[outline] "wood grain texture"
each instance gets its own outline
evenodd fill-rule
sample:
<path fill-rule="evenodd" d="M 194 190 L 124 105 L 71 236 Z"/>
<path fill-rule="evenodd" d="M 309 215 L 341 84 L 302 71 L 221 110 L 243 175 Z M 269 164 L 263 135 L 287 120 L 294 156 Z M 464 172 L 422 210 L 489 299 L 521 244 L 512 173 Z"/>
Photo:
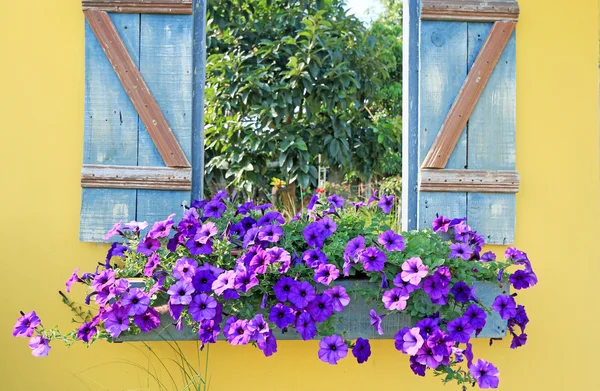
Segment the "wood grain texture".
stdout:
<path fill-rule="evenodd" d="M 192 114 L 192 15 L 153 15 L 141 14 L 140 56 L 141 70 L 148 85 L 161 108 L 188 160 L 191 158 Z M 176 191 L 139 190 L 137 201 L 137 219 L 149 221 L 162 220 L 171 213 L 181 213 L 181 203 L 190 204 L 190 187 Z M 139 149 L 138 164 L 144 166 L 163 166 L 164 163 L 148 132 L 144 131 L 144 124 L 140 122 Z"/>
<path fill-rule="evenodd" d="M 139 13 L 174 14 L 192 14 L 192 8 L 191 0 L 82 0 L 82 4 L 83 10 L 99 10 L 117 13 Z"/>
<path fill-rule="evenodd" d="M 110 18 L 105 11 L 88 10 L 84 12 L 87 20 L 132 102 L 166 165 L 173 167 L 190 167 L 189 163 L 160 108 L 146 84 L 139 70 L 125 46 Z"/>
<path fill-rule="evenodd" d="M 137 161 L 138 115 L 93 33 L 88 23 L 85 23 L 85 64 L 84 149 L 83 164 L 136 165 Z M 80 240 L 86 242 L 102 241 L 103 234 L 121 219 L 129 221 L 136 218 L 136 190 L 110 190 L 83 188 L 80 219 Z M 134 63 L 138 64 L 139 40 L 139 15 L 114 14 L 111 17 L 127 49 L 132 55 Z"/>
<path fill-rule="evenodd" d="M 445 168 L 448 161 L 465 127 L 474 108 L 490 77 L 495 66 L 499 59 L 515 28 L 515 22 L 495 22 L 487 38 L 463 84 L 431 147 L 421 166 L 423 168 Z M 465 40 L 467 39 L 465 32 Z"/>
<path fill-rule="evenodd" d="M 418 127 L 419 147 L 419 158 L 417 165 L 422 162 L 444 120 L 462 85 L 467 74 L 467 23 L 459 22 L 423 21 L 420 28 L 419 59 L 419 123 Z M 431 192 L 419 192 L 418 211 L 418 228 L 429 228 L 437 213 L 450 217 L 467 217 L 466 193 L 448 192 L 443 193 Z M 466 157 L 466 131 L 460 137 L 457 144 L 452 153 L 448 163 L 448 168 L 455 169 L 465 169 L 467 164 Z"/>
<path fill-rule="evenodd" d="M 191 168 L 150 167 L 130 166 L 85 165 L 84 165 L 81 174 L 81 187 L 86 188 L 136 189 L 175 190 L 185 190 L 189 191 L 191 188 Z"/>
<path fill-rule="evenodd" d="M 519 176 L 517 171 L 511 171 L 507 170 L 503 171 L 471 170 L 454 170 L 446 169 L 442 170 L 432 169 L 422 169 L 420 177 L 420 191 L 425 192 L 467 192 L 490 193 L 516 193 L 519 189 Z"/>
<path fill-rule="evenodd" d="M 516 164 L 516 32 L 513 32 L 469 120 L 468 127 L 468 168 L 474 170 L 516 170 Z M 469 224 L 486 236 L 486 243 L 507 245 L 514 243 L 516 218 L 516 194 L 469 193 L 467 196 Z M 469 68 L 472 66 L 491 28 L 490 23 L 469 23 L 468 30 Z"/>
<path fill-rule="evenodd" d="M 462 21 L 479 22 L 514 21 L 518 20 L 520 10 L 517 2 L 485 1 L 461 0 L 422 0 L 421 20 L 428 20 Z"/>

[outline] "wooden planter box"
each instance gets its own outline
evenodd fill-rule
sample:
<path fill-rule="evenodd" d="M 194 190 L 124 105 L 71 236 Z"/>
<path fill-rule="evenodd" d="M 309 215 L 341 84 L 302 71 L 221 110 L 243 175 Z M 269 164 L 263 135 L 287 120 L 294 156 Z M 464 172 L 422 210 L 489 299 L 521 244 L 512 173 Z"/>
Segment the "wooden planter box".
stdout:
<path fill-rule="evenodd" d="M 379 335 L 370 323 L 369 311 L 373 306 L 366 303 L 358 294 L 344 311 L 335 315 L 340 321 L 336 326 L 336 330 L 340 335 L 345 330 L 347 339 L 355 339 L 359 337 L 370 339 L 392 339 L 401 328 L 413 325 L 410 315 L 399 312 L 386 316 L 382 323 L 384 335 Z M 184 325 L 182 331 L 178 331 L 173 324 L 173 320 L 169 314 L 161 315 L 161 325 L 156 329 L 148 333 L 131 334 L 123 333 L 115 342 L 156 341 L 168 340 L 179 341 L 198 340 L 197 333 L 193 332 L 189 326 Z M 475 285 L 478 298 L 483 305 L 490 307 L 498 294 L 507 294 L 509 288 L 507 284 L 483 282 L 477 282 Z M 495 312 L 488 315 L 486 325 L 478 338 L 505 338 L 507 323 Z M 363 284 L 370 284 L 367 280 L 336 280 L 336 285 L 344 286 L 353 298 L 352 291 Z M 277 340 L 302 340 L 294 328 L 283 334 L 280 329 L 275 329 L 274 334 Z M 217 338 L 225 339 L 222 333 Z M 138 282 L 132 281 L 134 287 Z"/>

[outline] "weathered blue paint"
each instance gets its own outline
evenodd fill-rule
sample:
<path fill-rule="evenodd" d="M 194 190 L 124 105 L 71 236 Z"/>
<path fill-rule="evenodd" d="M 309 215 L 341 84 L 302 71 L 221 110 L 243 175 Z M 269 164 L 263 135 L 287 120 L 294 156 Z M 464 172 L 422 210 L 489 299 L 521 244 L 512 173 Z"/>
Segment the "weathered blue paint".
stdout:
<path fill-rule="evenodd" d="M 133 106 L 91 29 L 86 21 L 85 28 L 85 89 L 84 134 L 84 164 L 96 164 L 137 165 L 138 116 Z M 100 241 L 107 230 L 118 220 L 133 220 L 136 215 L 136 190 L 111 190 L 82 188 L 82 199 L 80 221 L 80 240 L 85 242 Z M 135 62 L 139 64 L 139 15 L 123 14 L 112 14 L 111 18 Z"/>
<path fill-rule="evenodd" d="M 370 339 L 393 339 L 395 334 L 402 328 L 413 325 L 414 321 L 406 314 L 399 312 L 386 316 L 381 324 L 385 335 L 379 335 L 370 323 L 369 310 L 375 306 L 365 302 L 361 296 L 352 292 L 356 287 L 369 282 L 363 281 L 341 280 L 335 283 L 346 287 L 351 297 L 351 302 L 343 312 L 335 314 L 341 322 L 336 323 L 336 331 L 340 334 L 346 331 L 345 337 L 349 339 L 355 339 L 359 337 Z M 158 329 L 147 333 L 140 333 L 136 335 L 122 334 L 116 342 L 154 341 L 169 340 L 198 340 L 198 334 L 192 331 L 190 327 L 184 324 L 181 333 L 173 325 L 173 319 L 167 314 L 161 317 L 161 324 Z M 481 304 L 490 308 L 496 296 L 500 294 L 506 294 L 508 287 L 497 283 L 477 282 L 475 288 L 477 296 Z M 501 338 L 506 336 L 506 321 L 503 321 L 497 313 L 488 314 L 486 325 L 478 337 L 483 338 Z M 274 334 L 277 340 L 297 340 L 301 339 L 298 333 L 292 329 L 285 333 L 278 329 L 274 329 Z M 219 334 L 219 339 L 224 339 L 223 334 Z"/>
<path fill-rule="evenodd" d="M 404 36 L 403 41 L 403 118 L 402 147 L 403 160 L 402 173 L 402 228 L 405 231 L 417 229 L 418 183 L 419 168 L 418 159 L 418 136 L 419 130 L 418 126 L 419 70 L 419 39 L 420 11 L 421 7 L 420 0 L 406 0 L 404 4 L 403 27 Z"/>
<path fill-rule="evenodd" d="M 140 57 L 140 70 L 149 88 L 166 118 L 174 134 L 188 159 L 191 159 L 192 91 L 192 20 L 190 15 L 169 15 L 141 14 Z M 190 192 L 180 191 L 138 190 L 137 201 L 137 220 L 151 222 L 164 219 L 170 213 L 180 213 L 182 203 L 190 204 Z M 138 166 L 165 166 L 163 161 L 143 123 L 139 120 L 139 133 Z"/>
<path fill-rule="evenodd" d="M 515 170 L 516 148 L 516 49 L 515 33 L 513 33 L 492 74 L 470 118 L 468 125 L 468 169 L 503 170 Z M 514 231 L 516 215 L 516 195 L 511 194 L 468 193 L 468 221 L 471 226 L 486 236 L 486 242 L 494 244 L 509 244 L 514 242 Z M 468 32 L 469 67 L 470 69 L 491 28 L 492 23 L 468 23 Z"/>
<path fill-rule="evenodd" d="M 206 0 L 194 0 L 193 5 L 193 75 L 192 122 L 192 199 L 203 199 L 204 186 L 204 93 L 206 73 Z"/>
<path fill-rule="evenodd" d="M 467 74 L 467 23 L 463 22 L 431 21 L 424 21 L 420 23 L 419 68 L 419 107 L 418 111 L 419 125 L 419 139 L 418 162 L 420 166 L 440 129 L 442 124 L 460 89 Z M 467 202 L 466 193 L 432 193 L 420 192 L 418 203 L 418 228 L 424 228 L 431 227 L 431 223 L 438 213 L 452 218 L 467 216 Z M 464 169 L 466 165 L 466 132 L 463 132 L 445 168 Z"/>

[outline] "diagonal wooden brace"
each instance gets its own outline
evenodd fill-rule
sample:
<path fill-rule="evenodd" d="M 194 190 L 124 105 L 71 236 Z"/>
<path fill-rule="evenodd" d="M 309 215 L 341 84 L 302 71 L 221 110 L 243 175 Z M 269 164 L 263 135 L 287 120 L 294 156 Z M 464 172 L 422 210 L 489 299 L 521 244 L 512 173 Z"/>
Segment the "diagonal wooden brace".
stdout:
<path fill-rule="evenodd" d="M 495 22 L 485 42 L 463 84 L 431 147 L 420 168 L 434 168 L 441 169 L 445 167 L 462 133 L 495 67 L 515 28 L 516 22 L 510 21 Z"/>
<path fill-rule="evenodd" d="M 128 52 L 111 19 L 105 11 L 95 10 L 85 10 L 84 14 L 97 39 L 111 64 L 153 141 L 165 164 L 169 167 L 191 167 L 158 104 L 146 84 L 139 70 Z"/>

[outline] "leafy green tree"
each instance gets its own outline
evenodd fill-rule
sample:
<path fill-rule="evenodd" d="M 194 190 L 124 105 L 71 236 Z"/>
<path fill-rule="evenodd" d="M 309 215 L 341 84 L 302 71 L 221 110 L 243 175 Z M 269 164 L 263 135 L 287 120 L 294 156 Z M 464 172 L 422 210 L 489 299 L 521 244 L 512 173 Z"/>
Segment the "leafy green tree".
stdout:
<path fill-rule="evenodd" d="M 290 183 L 297 183 L 303 188 L 316 185 L 318 176 L 316 162 L 319 154 L 331 168 L 345 175 L 367 177 L 400 173 L 401 48 L 398 52 L 401 23 L 394 26 L 383 17 L 368 27 L 354 16 L 347 14 L 343 0 L 225 0 L 209 3 L 208 46 L 206 104 L 206 134 L 207 178 L 209 182 L 236 186 L 253 195 L 273 177 L 278 177 Z"/>

